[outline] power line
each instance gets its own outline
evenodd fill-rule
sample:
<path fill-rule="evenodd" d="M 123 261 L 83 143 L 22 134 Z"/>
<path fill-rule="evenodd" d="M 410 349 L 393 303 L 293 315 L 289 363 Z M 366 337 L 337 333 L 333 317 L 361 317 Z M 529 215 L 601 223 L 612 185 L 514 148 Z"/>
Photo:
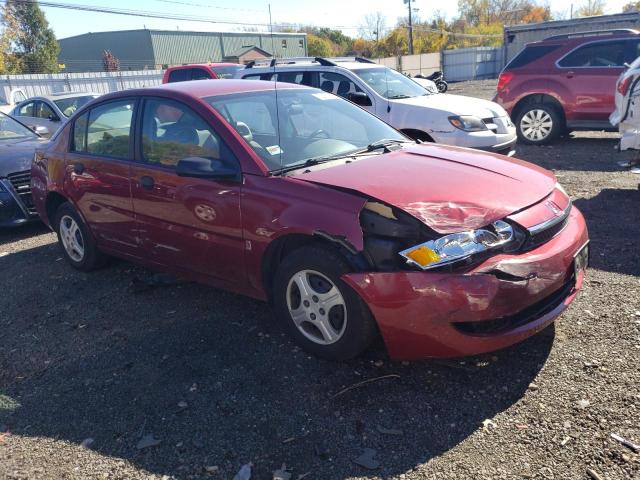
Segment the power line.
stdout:
<path fill-rule="evenodd" d="M 176 20 L 206 23 L 215 23 L 223 25 L 250 26 L 261 27 L 270 27 L 269 23 L 222 20 L 212 17 L 197 16 L 154 11 L 125 9 L 78 4 L 71 4 L 40 0 L 38 3 L 41 7 L 50 8 L 56 8 L 87 12 L 160 19 L 167 20 Z M 456 37 L 477 38 L 493 38 L 502 37 L 502 34 L 468 34 L 436 29 L 421 25 L 413 25 L 412 29 Z M 359 30 L 361 26 L 334 25 L 336 26 L 325 26 L 329 28 L 343 30 Z M 282 27 L 295 27 L 301 24 L 292 22 L 288 23 L 283 22 L 278 25 Z M 11 0 L 15 3 L 22 3 L 27 4 L 32 2 L 32 0 Z M 188 3 L 177 0 L 162 0 L 171 3 Z M 6 0 L 0 0 L 0 3 L 6 4 Z M 318 28 L 323 27 L 314 26 Z"/>

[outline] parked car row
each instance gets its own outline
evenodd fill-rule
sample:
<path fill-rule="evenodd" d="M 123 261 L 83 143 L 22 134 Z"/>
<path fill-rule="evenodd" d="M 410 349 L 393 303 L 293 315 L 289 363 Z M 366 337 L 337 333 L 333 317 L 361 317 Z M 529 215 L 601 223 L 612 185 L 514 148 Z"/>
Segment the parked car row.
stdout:
<path fill-rule="evenodd" d="M 111 255 L 272 303 L 284 328 L 303 349 L 323 358 L 340 361 L 359 355 L 380 334 L 392 358 L 411 359 L 478 354 L 514 344 L 546 328 L 572 301 L 581 287 L 589 258 L 589 241 L 585 220 L 550 171 L 497 153 L 511 154 L 518 135 L 528 143 L 543 143 L 569 128 L 600 124 L 601 116 L 581 98 L 594 90 L 596 84 L 574 82 L 562 91 L 548 68 L 551 58 L 566 80 L 598 73 L 589 65 L 613 69 L 616 45 L 623 60 L 637 38 L 634 33 L 617 31 L 556 37 L 528 46 L 505 68 L 498 85 L 497 103 L 440 93 L 389 68 L 361 59 L 292 59 L 232 67 L 224 80 L 220 65 L 185 65 L 168 70 L 162 87 L 128 90 L 82 101 L 49 142 L 7 116 L 7 138 L 36 156 L 10 169 L 16 173 L 0 173 L 0 211 L 22 210 L 21 223 L 37 215 L 56 232 L 66 261 L 85 272 L 99 267 Z M 618 85 L 620 105 L 635 92 L 634 63 Z M 17 105 L 17 114 L 29 102 L 35 111 L 54 99 L 38 98 Z M 549 80 L 536 83 L 536 72 L 547 71 Z M 31 176 L 29 191 L 20 175 Z M 187 81 L 199 78 L 217 78 L 214 82 Z"/>

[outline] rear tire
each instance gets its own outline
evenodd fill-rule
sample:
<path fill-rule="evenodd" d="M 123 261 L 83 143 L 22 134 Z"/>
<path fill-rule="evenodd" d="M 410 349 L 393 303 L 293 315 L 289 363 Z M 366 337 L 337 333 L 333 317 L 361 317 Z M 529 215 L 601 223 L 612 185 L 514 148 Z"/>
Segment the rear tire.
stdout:
<path fill-rule="evenodd" d="M 81 217 L 70 203 L 66 202 L 58 207 L 55 214 L 55 220 L 54 227 L 58 237 L 58 241 L 64 256 L 68 263 L 78 270 L 87 272 L 95 269 L 101 266 L 105 263 L 106 257 L 102 253 L 98 251 L 95 240 L 86 224 Z"/>
<path fill-rule="evenodd" d="M 565 129 L 563 118 L 556 107 L 548 103 L 528 103 L 519 109 L 516 119 L 516 127 L 518 138 L 522 143 L 534 145 L 541 145 L 550 143 L 562 133 Z"/>
<path fill-rule="evenodd" d="M 355 292 L 341 280 L 341 276 L 351 271 L 345 259 L 331 249 L 315 245 L 301 247 L 289 254 L 278 267 L 274 282 L 273 301 L 276 312 L 285 329 L 299 346 L 315 356 L 334 361 L 343 361 L 356 357 L 369 347 L 377 334 L 376 324 L 367 306 Z"/>

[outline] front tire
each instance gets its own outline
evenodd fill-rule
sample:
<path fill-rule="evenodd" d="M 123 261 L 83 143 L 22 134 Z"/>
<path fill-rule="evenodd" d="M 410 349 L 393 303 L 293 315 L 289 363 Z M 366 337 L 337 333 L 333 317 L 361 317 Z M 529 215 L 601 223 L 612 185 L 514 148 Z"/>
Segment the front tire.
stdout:
<path fill-rule="evenodd" d="M 526 144 L 539 145 L 547 144 L 553 141 L 564 129 L 564 123 L 562 118 L 558 111 L 553 105 L 547 104 L 536 104 L 532 103 L 524 106 L 518 113 L 516 120 L 516 128 L 518 137 L 520 141 Z"/>
<path fill-rule="evenodd" d="M 55 230 L 58 237 L 58 241 L 65 258 L 70 265 L 79 270 L 87 272 L 96 269 L 104 264 L 105 257 L 97 248 L 96 243 L 87 226 L 75 209 L 70 203 L 65 202 L 57 209 L 55 217 Z"/>
<path fill-rule="evenodd" d="M 328 248 L 313 245 L 299 248 L 287 256 L 280 265 L 276 274 L 273 292 L 275 310 L 285 329 L 304 350 L 318 357 L 334 361 L 343 361 L 358 356 L 371 344 L 377 333 L 376 325 L 368 308 L 357 294 L 341 280 L 342 275 L 350 271 L 348 264 L 339 254 Z"/>

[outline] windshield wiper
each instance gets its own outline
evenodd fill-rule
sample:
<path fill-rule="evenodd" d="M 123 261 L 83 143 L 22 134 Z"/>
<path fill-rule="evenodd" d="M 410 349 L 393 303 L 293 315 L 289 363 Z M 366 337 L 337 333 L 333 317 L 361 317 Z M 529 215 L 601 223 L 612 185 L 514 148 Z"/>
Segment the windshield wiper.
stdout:
<path fill-rule="evenodd" d="M 409 140 L 393 139 L 381 139 L 368 145 L 364 151 L 371 152 L 375 150 L 382 149 L 388 150 L 389 146 L 396 144 L 406 143 Z"/>
<path fill-rule="evenodd" d="M 343 154 L 339 154 L 330 156 L 310 158 L 303 162 L 292 164 L 270 172 L 273 175 L 280 175 L 287 172 L 308 167 L 317 165 L 323 163 L 348 157 L 354 154 L 351 153 L 347 153 Z"/>

